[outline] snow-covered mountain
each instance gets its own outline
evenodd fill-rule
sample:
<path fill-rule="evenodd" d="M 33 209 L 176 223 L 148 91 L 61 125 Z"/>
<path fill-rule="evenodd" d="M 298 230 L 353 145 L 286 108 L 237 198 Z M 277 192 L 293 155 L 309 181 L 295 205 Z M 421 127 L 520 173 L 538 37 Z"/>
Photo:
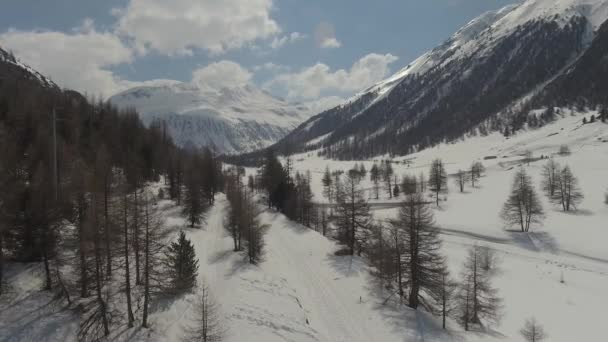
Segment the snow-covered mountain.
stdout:
<path fill-rule="evenodd" d="M 251 85 L 232 88 L 224 88 L 217 91 L 203 90 L 194 84 L 168 81 L 160 85 L 136 87 L 118 94 L 110 98 L 110 102 L 122 108 L 131 107 L 136 109 L 140 114 L 145 124 L 155 120 L 162 120 L 166 122 L 170 133 L 177 144 L 182 145 L 207 146 L 219 153 L 229 153 L 246 152 L 265 147 L 277 141 L 308 118 L 309 109 L 302 105 L 289 103 Z"/>
<path fill-rule="evenodd" d="M 14 55 L 0 48 L 0 74 L 1 72 L 0 82 L 3 80 L 10 80 L 25 79 L 36 82 L 42 87 L 59 89 L 59 87 L 51 80 L 34 69 L 18 60 Z"/>
<path fill-rule="evenodd" d="M 600 64 L 606 54 L 601 47 L 608 45 L 608 0 L 528 0 L 521 3 L 483 14 L 465 25 L 441 45 L 426 53 L 392 76 L 358 94 L 339 106 L 312 117 L 278 143 L 276 147 L 304 150 L 324 147 L 327 155 L 337 158 L 361 158 L 381 154 L 407 154 L 446 141 L 452 141 L 466 135 L 498 130 L 512 132 L 528 124 L 541 125 L 551 120 L 551 115 L 531 118 L 536 109 L 544 109 L 554 106 L 586 105 L 591 107 L 608 105 L 608 100 L 600 95 L 598 89 L 579 95 L 585 88 L 583 84 L 554 86 L 556 82 L 583 79 L 572 75 L 588 69 L 580 62 Z M 595 85 L 608 75 L 602 68 L 585 79 Z"/>

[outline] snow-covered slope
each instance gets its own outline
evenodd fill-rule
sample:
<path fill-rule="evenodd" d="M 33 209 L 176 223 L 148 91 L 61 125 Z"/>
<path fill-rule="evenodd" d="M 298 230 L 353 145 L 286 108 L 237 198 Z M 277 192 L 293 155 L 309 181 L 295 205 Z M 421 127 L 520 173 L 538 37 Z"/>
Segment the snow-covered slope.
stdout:
<path fill-rule="evenodd" d="M 216 91 L 205 91 L 190 83 L 167 82 L 156 86 L 137 87 L 118 94 L 110 98 L 111 103 L 123 108 L 130 107 L 137 109 L 145 123 L 158 119 L 165 121 L 174 140 L 181 145 L 207 146 L 220 153 L 246 152 L 264 147 L 280 139 L 308 117 L 309 110 L 302 105 L 289 103 L 255 87 L 250 85 L 232 88 L 226 88 Z"/>
<path fill-rule="evenodd" d="M 280 214 L 268 210 L 261 215 L 261 221 L 269 226 L 265 239 L 266 258 L 258 265 L 251 265 L 233 250 L 233 243 L 224 226 L 227 203 L 224 195 L 219 195 L 201 229 L 187 229 L 179 207 L 167 199 L 158 203 L 168 233 L 186 230 L 195 247 L 200 264 L 198 282 L 206 282 L 220 306 L 219 317 L 226 330 L 225 341 L 280 342 L 386 341 L 439 342 L 450 341 L 473 342 L 522 342 L 519 331 L 527 318 L 534 316 L 543 326 L 552 342 L 605 341 L 605 309 L 608 305 L 608 250 L 604 247 L 607 239 L 608 206 L 603 201 L 608 182 L 608 124 L 599 122 L 583 125 L 581 119 L 597 113 L 573 113 L 561 110 L 560 119 L 540 129 L 522 132 L 508 139 L 499 134 L 476 137 L 450 144 L 442 144 L 394 161 L 396 175 L 427 173 L 432 159 L 442 158 L 450 175 L 476 161 L 482 161 L 487 170 L 474 189 L 468 185 L 464 193 L 459 193 L 450 181 L 450 192 L 433 211 L 443 242 L 441 253 L 446 256 L 451 275 L 458 279 L 467 250 L 474 245 L 486 246 L 494 251 L 499 261 L 493 284 L 503 301 L 501 322 L 466 333 L 452 320 L 448 320 L 448 332 L 441 330 L 441 320 L 421 310 L 415 311 L 400 303 L 394 294 L 376 283 L 364 258 L 335 255 L 336 243 L 316 232 L 289 221 Z M 42 265 L 28 266 L 10 264 L 7 270 L 8 293 L 0 298 L 0 341 L 76 341 L 78 311 L 66 309 L 46 292 L 40 292 L 43 282 Z M 525 167 L 538 187 L 543 158 L 525 165 L 522 161 L 524 150 L 532 151 L 534 157 L 553 156 L 562 165 L 569 164 L 579 179 L 585 198 L 574 213 L 564 213 L 542 197 L 546 220 L 526 234 L 506 230 L 498 214 L 507 196 L 515 169 Z M 126 329 L 124 321 L 117 324 L 110 341 L 179 341 L 194 318 L 194 294 L 187 294 L 169 301 L 154 299 L 150 319 L 151 329 Z M 311 152 L 293 156 L 295 170 L 311 172 L 316 201 L 323 201 L 321 180 L 326 164 L 333 170 L 349 170 L 355 162 L 322 159 Z M 377 220 L 396 217 L 396 208 L 378 203 L 398 203 L 383 194 L 379 201 L 370 201 Z M 568 144 L 573 154 L 567 156 L 555 155 L 561 144 Z M 372 184 L 366 178 L 362 185 L 369 188 Z M 364 163 L 369 170 L 373 162 L 367 159 Z"/>
<path fill-rule="evenodd" d="M 0 49 L 0 65 L 4 65 L 5 68 L 10 68 L 20 73 L 19 77 L 24 77 L 33 80 L 37 82 L 42 86 L 48 88 L 53 88 L 60 89 L 55 83 L 45 76 L 40 73 L 29 66 L 23 63 L 16 58 L 11 54 L 1 48 Z M 2 72 L 8 73 L 10 71 L 3 68 Z M 12 78 L 17 76 L 9 76 L 6 78 Z"/>
<path fill-rule="evenodd" d="M 358 94 L 339 106 L 313 117 L 277 144 L 278 150 L 287 146 L 303 150 L 320 146 L 330 147 L 335 158 L 360 158 L 381 153 L 407 154 L 442 142 L 457 139 L 476 130 L 521 129 L 532 109 L 545 108 L 561 98 L 561 94 L 554 94 L 539 101 L 536 97 L 544 88 L 566 72 L 593 45 L 600 45 L 606 39 L 597 33 L 608 17 L 608 0 L 527 0 L 521 3 L 485 13 L 468 23 L 442 44 L 421 56 L 399 72 Z M 600 104 L 597 96 L 587 100 L 593 107 Z"/>
<path fill-rule="evenodd" d="M 527 318 L 534 316 L 544 327 L 548 334 L 548 341 L 556 342 L 583 341 L 603 341 L 606 337 L 603 321 L 608 300 L 605 289 L 608 284 L 608 251 L 604 242 L 608 237 L 608 205 L 604 201 L 608 188 L 608 124 L 597 121 L 591 124 L 582 124 L 583 118 L 599 114 L 594 111 L 583 113 L 561 110 L 557 120 L 539 129 L 523 131 L 508 139 L 497 133 L 482 137 L 473 137 L 452 143 L 439 145 L 407 156 L 393 159 L 393 168 L 398 176 L 428 174 L 431 162 L 438 157 L 444 161 L 449 177 L 449 193 L 442 197 L 441 208 L 434 208 L 436 225 L 440 228 L 443 242 L 442 253 L 446 255 L 451 273 L 458 279 L 467 249 L 474 245 L 486 246 L 494 250 L 500 261 L 499 271 L 493 283 L 503 300 L 502 319 L 498 325 L 489 325 L 486 332 L 463 333 L 455 331 L 457 324 L 451 323 L 452 336 L 437 341 L 523 341 L 519 331 Z M 546 217 L 542 224 L 534 226 L 528 234 L 511 231 L 500 219 L 499 213 L 509 193 L 515 171 L 523 166 L 532 177 L 542 202 Z M 575 212 L 565 213 L 542 194 L 540 188 L 541 170 L 550 155 L 562 166 L 569 165 L 579 180 L 585 198 Z M 317 150 L 292 156 L 294 171 L 311 171 L 316 202 L 325 202 L 321 180 L 326 166 L 334 171 L 351 169 L 355 163 L 364 164 L 368 171 L 373 164 L 374 160 L 354 161 L 338 161 L 317 157 Z M 401 199 L 390 199 L 383 188 L 379 200 L 373 199 L 372 183 L 367 178 L 361 185 L 368 190 L 371 206 L 377 220 L 396 218 L 396 204 Z M 467 169 L 475 161 L 481 161 L 487 170 L 474 189 L 468 183 L 463 194 L 458 191 L 454 175 L 460 169 Z M 416 334 L 412 341 L 436 341 L 427 334 L 433 332 L 432 325 L 416 326 Z M 535 159 L 529 166 L 522 161 L 526 150 L 531 150 Z M 573 154 L 564 156 L 557 153 L 561 145 L 569 146 Z"/>

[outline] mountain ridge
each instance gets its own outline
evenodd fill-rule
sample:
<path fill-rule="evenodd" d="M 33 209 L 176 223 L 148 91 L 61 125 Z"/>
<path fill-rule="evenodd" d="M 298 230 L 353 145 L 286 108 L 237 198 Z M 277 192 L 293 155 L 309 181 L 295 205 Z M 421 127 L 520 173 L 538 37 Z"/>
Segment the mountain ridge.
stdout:
<path fill-rule="evenodd" d="M 166 121 L 170 133 L 179 145 L 207 146 L 219 153 L 227 154 L 250 151 L 268 146 L 284 136 L 299 124 L 308 118 L 309 109 L 303 105 L 289 103 L 251 85 L 213 90 L 204 90 L 194 84 L 176 81 L 152 86 L 144 86 L 133 88 L 112 96 L 109 101 L 121 108 L 132 107 L 138 110 L 145 124 L 155 120 Z"/>
<path fill-rule="evenodd" d="M 322 154 L 332 158 L 355 159 L 385 154 L 405 155 L 442 142 L 454 140 L 469 134 L 485 134 L 489 131 L 504 130 L 510 133 L 524 127 L 530 121 L 540 125 L 551 116 L 529 119 L 532 111 L 556 103 L 553 99 L 537 100 L 537 95 L 576 62 L 599 37 L 597 32 L 608 17 L 608 0 L 529 0 L 522 3 L 485 13 L 469 22 L 443 43 L 422 55 L 405 68 L 338 106 L 312 117 L 272 147 L 281 152 L 320 149 Z"/>

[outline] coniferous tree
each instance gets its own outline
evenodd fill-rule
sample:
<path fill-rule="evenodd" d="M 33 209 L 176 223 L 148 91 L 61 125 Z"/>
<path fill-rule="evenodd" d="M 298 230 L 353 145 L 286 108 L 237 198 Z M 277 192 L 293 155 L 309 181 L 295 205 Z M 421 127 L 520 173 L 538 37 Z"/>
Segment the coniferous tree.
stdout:
<path fill-rule="evenodd" d="M 371 215 L 369 206 L 363 195 L 363 193 L 360 187 L 358 178 L 349 174 L 346 178 L 344 184 L 337 193 L 336 224 L 338 228 L 338 240 L 342 243 L 348 246 L 350 256 L 354 255 L 356 250 L 360 254 L 362 250 L 363 241 L 370 224 Z"/>
<path fill-rule="evenodd" d="M 569 211 L 573 208 L 576 209 L 577 205 L 582 201 L 584 197 L 578 183 L 578 179 L 574 175 L 568 165 L 566 166 L 559 172 L 557 179 L 556 190 L 552 198 L 553 202 L 561 205 L 564 212 L 565 211 Z"/>
<path fill-rule="evenodd" d="M 560 169 L 560 165 L 552 158 L 547 161 L 547 163 L 543 166 L 541 176 L 542 177 L 541 186 L 547 197 L 552 198 L 554 197 L 557 189 L 559 175 Z"/>
<path fill-rule="evenodd" d="M 195 158 L 193 158 L 188 165 L 185 171 L 185 188 L 183 205 L 184 207 L 183 212 L 187 217 L 189 225 L 192 228 L 201 223 L 203 219 L 203 216 L 207 206 L 207 203 L 204 198 L 203 191 L 203 183 L 200 172 L 200 162 Z"/>
<path fill-rule="evenodd" d="M 471 185 L 474 189 L 476 183 L 482 175 L 485 170 L 485 168 L 481 162 L 477 161 L 472 163 L 469 172 L 469 178 L 471 181 Z"/>
<path fill-rule="evenodd" d="M 432 302 L 438 302 L 442 295 L 442 276 L 445 270 L 444 259 L 439 253 L 441 245 L 437 230 L 434 226 L 432 211 L 421 194 L 413 194 L 408 196 L 401 205 L 397 219 L 392 222 L 403 245 L 404 252 L 400 260 L 400 267 L 405 269 L 403 280 L 409 289 L 408 300 L 408 305 L 415 309 L 422 303 L 433 312 Z"/>
<path fill-rule="evenodd" d="M 546 339 L 547 335 L 544 330 L 542 326 L 537 322 L 535 318 L 531 318 L 526 320 L 524 327 L 520 331 L 520 333 L 524 338 L 527 342 L 540 342 Z"/>
<path fill-rule="evenodd" d="M 432 162 L 431 167 L 429 173 L 429 179 L 428 181 L 429 187 L 433 193 L 435 193 L 437 207 L 439 204 L 440 194 L 447 192 L 447 173 L 445 169 L 444 165 L 441 159 L 437 159 Z"/>
<path fill-rule="evenodd" d="M 461 193 L 464 192 L 464 188 L 467 182 L 468 182 L 469 174 L 462 170 L 458 170 L 455 181 L 456 183 L 459 187 Z"/>
<path fill-rule="evenodd" d="M 441 278 L 441 295 L 439 301 L 440 306 L 441 310 L 442 322 L 442 328 L 446 330 L 446 322 L 447 318 L 451 316 L 455 308 L 453 301 L 454 299 L 455 292 L 457 288 L 457 283 L 450 278 L 449 272 L 446 267 L 442 273 Z"/>
<path fill-rule="evenodd" d="M 516 172 L 511 192 L 501 212 L 501 218 L 509 225 L 519 225 L 522 232 L 528 232 L 532 224 L 541 222 L 544 217 L 544 212 L 540 201 L 532 184 L 532 180 L 525 170 L 522 168 Z"/>
<path fill-rule="evenodd" d="M 128 186 L 125 181 L 121 205 L 122 207 L 122 217 L 123 239 L 124 237 L 123 246 L 124 253 L 123 256 L 124 260 L 125 286 L 125 290 L 127 305 L 128 328 L 133 328 L 134 318 L 132 304 L 131 283 L 130 276 L 131 272 L 130 265 L 130 242 L 129 237 L 128 206 Z"/>
<path fill-rule="evenodd" d="M 322 179 L 323 189 L 323 194 L 327 199 L 330 204 L 331 205 L 333 198 L 333 181 L 329 167 L 326 166 L 326 168 Z"/>
<path fill-rule="evenodd" d="M 416 177 L 415 176 L 405 175 L 402 180 L 401 191 L 404 195 L 408 195 L 416 193 L 419 191 Z"/>
<path fill-rule="evenodd" d="M 423 172 L 422 171 L 419 175 L 418 180 L 418 184 L 420 188 L 419 192 L 421 193 L 425 193 L 426 192 L 426 188 L 427 180 Z"/>
<path fill-rule="evenodd" d="M 144 239 L 143 254 L 144 259 L 143 268 L 143 288 L 144 294 L 142 316 L 142 327 L 147 328 L 149 327 L 148 321 L 149 309 L 153 288 L 158 281 L 157 265 L 162 262 L 161 257 L 162 247 L 160 231 L 162 221 L 155 211 L 153 196 L 149 191 L 145 191 L 143 195 L 143 226 L 144 230 L 143 241 Z"/>
<path fill-rule="evenodd" d="M 400 196 L 400 190 L 399 186 L 395 181 L 395 184 L 393 188 L 393 196 L 397 198 Z"/>
<path fill-rule="evenodd" d="M 462 276 L 461 285 L 457 296 L 458 318 L 463 327 L 468 331 L 471 324 L 481 325 L 485 321 L 495 322 L 498 320 L 501 300 L 497 295 L 497 290 L 491 286 L 491 273 L 484 271 L 481 264 L 482 260 L 480 255 L 481 251 L 478 246 L 474 246 L 470 249 L 465 261 Z"/>
<path fill-rule="evenodd" d="M 174 293 L 179 293 L 191 290 L 196 285 L 198 273 L 198 262 L 193 244 L 186 236 L 187 235 L 181 230 L 177 241 L 171 243 L 167 248 L 163 262 L 165 268 L 168 284 L 167 291 Z"/>
<path fill-rule="evenodd" d="M 259 216 L 261 212 L 258 207 L 256 202 L 245 193 L 243 197 L 244 203 L 243 208 L 243 221 L 244 225 L 243 230 L 246 235 L 248 260 L 252 264 L 256 264 L 263 260 L 264 253 L 264 236 L 269 226 L 260 223 Z"/>
<path fill-rule="evenodd" d="M 223 340 L 226 331 L 220 318 L 219 305 L 215 300 L 207 284 L 204 282 L 200 286 L 194 305 L 194 317 L 191 317 L 192 325 L 187 328 L 185 341 L 200 342 L 219 342 Z"/>
<path fill-rule="evenodd" d="M 374 163 L 370 171 L 370 179 L 373 184 L 373 187 L 376 199 L 379 199 L 379 192 L 380 174 L 380 170 L 377 165 L 378 164 Z"/>
<path fill-rule="evenodd" d="M 394 172 L 390 161 L 386 161 L 383 168 L 382 169 L 382 176 L 383 180 L 385 183 L 386 190 L 389 194 L 389 198 L 393 198 L 393 192 L 392 179 Z"/>

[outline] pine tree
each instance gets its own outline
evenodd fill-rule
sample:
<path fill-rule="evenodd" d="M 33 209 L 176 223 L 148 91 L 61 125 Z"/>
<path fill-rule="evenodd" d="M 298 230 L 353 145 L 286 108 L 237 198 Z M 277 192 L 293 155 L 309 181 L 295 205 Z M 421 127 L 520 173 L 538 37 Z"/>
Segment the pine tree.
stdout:
<path fill-rule="evenodd" d="M 522 232 L 528 232 L 533 223 L 540 223 L 544 217 L 542 205 L 532 185 L 532 181 L 525 170 L 522 168 L 516 172 L 511 192 L 501 212 L 501 218 L 509 225 L 519 225 Z"/>
<path fill-rule="evenodd" d="M 181 293 L 192 289 L 196 284 L 198 272 L 198 262 L 193 244 L 186 236 L 185 232 L 181 231 L 177 241 L 171 243 L 166 250 L 163 262 L 167 272 L 166 277 L 168 284 L 167 291 L 174 293 Z"/>
<path fill-rule="evenodd" d="M 439 206 L 439 199 L 440 194 L 447 192 L 447 174 L 443 163 L 441 159 L 437 159 L 432 162 L 429 174 L 429 181 L 428 179 L 429 188 L 435 193 L 437 206 Z"/>

